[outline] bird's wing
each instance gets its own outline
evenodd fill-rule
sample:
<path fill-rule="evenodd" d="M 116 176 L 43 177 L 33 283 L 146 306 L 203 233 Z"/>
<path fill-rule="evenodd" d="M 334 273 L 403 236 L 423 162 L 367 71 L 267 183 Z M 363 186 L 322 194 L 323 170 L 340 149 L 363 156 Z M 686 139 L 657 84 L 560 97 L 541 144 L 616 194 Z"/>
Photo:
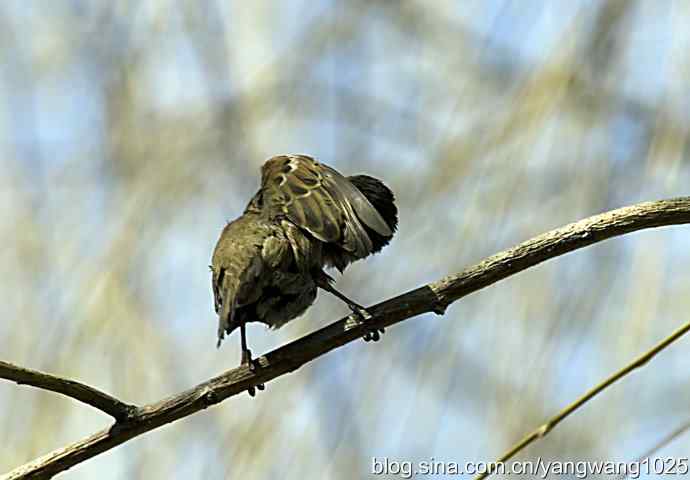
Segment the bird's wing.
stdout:
<path fill-rule="evenodd" d="M 264 206 L 272 217 L 283 215 L 296 225 L 304 229 L 323 242 L 340 244 L 345 249 L 361 255 L 365 255 L 372 250 L 371 241 L 361 223 L 363 222 L 372 229 L 385 235 L 391 235 L 390 229 L 381 216 L 362 193 L 346 178 L 332 168 L 304 155 L 285 155 L 274 157 L 267 162 L 262 169 L 262 185 Z"/>
<path fill-rule="evenodd" d="M 360 220 L 379 234 L 387 236 L 393 233 L 381 215 L 362 192 L 348 179 L 331 167 L 321 164 L 324 174 L 326 188 L 334 189 L 337 193 L 336 196 L 349 203 L 353 208 Z"/>

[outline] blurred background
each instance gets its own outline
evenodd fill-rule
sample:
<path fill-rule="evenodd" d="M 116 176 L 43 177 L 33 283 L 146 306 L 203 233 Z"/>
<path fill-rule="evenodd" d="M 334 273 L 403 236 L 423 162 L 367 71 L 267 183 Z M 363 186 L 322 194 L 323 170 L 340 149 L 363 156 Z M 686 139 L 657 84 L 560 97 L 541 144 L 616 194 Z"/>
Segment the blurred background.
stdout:
<path fill-rule="evenodd" d="M 239 364 L 237 334 L 217 350 L 208 263 L 224 222 L 239 215 L 258 186 L 260 164 L 276 153 L 308 153 L 348 174 L 365 172 L 384 179 L 398 195 L 401 223 L 396 239 L 381 254 L 351 267 L 338 281 L 339 289 L 367 306 L 454 272 L 546 230 L 622 205 L 687 194 L 690 181 L 689 143 L 690 2 L 682 1 L 342 1 L 241 2 L 237 1 L 16 1 L 0 3 L 0 273 L 0 359 L 88 383 L 133 404 L 149 403 L 192 386 Z M 59 478 L 349 479 L 370 477 L 373 457 L 395 460 L 491 461 L 554 413 L 687 321 L 690 308 L 690 230 L 686 225 L 632 234 L 560 257 L 461 300 L 442 317 L 427 315 L 390 328 L 379 344 L 353 343 L 270 383 L 254 400 L 246 394 L 138 438 L 72 469 Z M 520 455 L 519 460 L 634 460 L 690 419 L 690 340 L 684 339 L 582 409 Z M 110 420 L 97 411 L 57 395 L 0 381 L 0 472 L 106 427 Z M 345 305 L 323 293 L 306 315 L 276 332 L 251 324 L 248 339 L 255 354 L 263 353 L 348 314 Z M 656 452 L 655 456 L 688 456 L 690 432 Z"/>

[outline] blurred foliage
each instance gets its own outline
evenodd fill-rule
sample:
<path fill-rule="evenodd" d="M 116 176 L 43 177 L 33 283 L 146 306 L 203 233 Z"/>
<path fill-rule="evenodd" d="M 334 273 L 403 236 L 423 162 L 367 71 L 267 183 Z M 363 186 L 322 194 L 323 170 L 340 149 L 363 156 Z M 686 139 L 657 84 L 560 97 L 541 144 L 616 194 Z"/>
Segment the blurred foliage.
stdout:
<path fill-rule="evenodd" d="M 365 306 L 450 273 L 545 230 L 624 204 L 685 194 L 689 183 L 687 82 L 690 71 L 690 3 L 679 1 L 559 1 L 255 2 L 185 1 L 110 2 L 106 1 L 3 2 L 0 6 L 0 192 L 1 230 L 0 348 L 2 359 L 89 383 L 129 402 L 147 403 L 186 388 L 237 364 L 240 342 L 233 337 L 217 352 L 207 263 L 224 222 L 238 215 L 258 185 L 260 164 L 275 153 L 306 152 L 348 174 L 366 172 L 384 179 L 399 195 L 401 231 L 384 253 L 350 268 L 337 285 Z M 392 328 L 378 344 L 351 344 L 271 384 L 255 400 L 242 396 L 133 441 L 67 472 L 65 478 L 348 478 L 367 476 L 373 456 L 408 460 L 489 461 L 562 406 L 686 321 L 690 305 L 688 228 L 680 227 L 634 234 L 567 255 L 462 300 L 443 317 L 425 316 Z M 633 460 L 688 419 L 690 359 L 683 341 L 607 392 L 524 453 L 520 458 Z M 102 414 L 58 396 L 4 382 L 0 384 L 0 472 L 107 426 Z M 305 317 L 274 333 L 252 324 L 248 338 L 255 353 L 264 352 L 347 314 L 339 301 L 323 294 Z M 687 435 L 668 445 L 659 455 L 687 455 Z"/>

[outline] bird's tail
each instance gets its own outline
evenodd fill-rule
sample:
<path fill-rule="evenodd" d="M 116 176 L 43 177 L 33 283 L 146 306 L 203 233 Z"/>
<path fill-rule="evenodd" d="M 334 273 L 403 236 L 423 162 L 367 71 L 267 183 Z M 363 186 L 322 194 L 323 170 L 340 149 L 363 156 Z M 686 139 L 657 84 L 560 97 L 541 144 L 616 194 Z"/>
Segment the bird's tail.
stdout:
<path fill-rule="evenodd" d="M 365 224 L 363 225 L 368 235 L 372 242 L 373 247 L 371 253 L 375 253 L 379 251 L 390 242 L 397 227 L 398 221 L 398 212 L 393 192 L 381 181 L 373 177 L 366 175 L 355 175 L 347 178 L 367 199 L 378 212 L 389 227 L 391 231 L 391 235 L 383 235 L 370 228 Z"/>
<path fill-rule="evenodd" d="M 218 274 L 213 274 L 213 288 L 216 304 L 216 311 L 218 314 L 217 347 L 219 347 L 226 334 L 230 334 L 238 325 L 235 318 L 236 306 L 236 298 L 238 290 L 238 276 L 232 274 L 235 272 L 227 272 L 224 268 L 220 268 Z"/>

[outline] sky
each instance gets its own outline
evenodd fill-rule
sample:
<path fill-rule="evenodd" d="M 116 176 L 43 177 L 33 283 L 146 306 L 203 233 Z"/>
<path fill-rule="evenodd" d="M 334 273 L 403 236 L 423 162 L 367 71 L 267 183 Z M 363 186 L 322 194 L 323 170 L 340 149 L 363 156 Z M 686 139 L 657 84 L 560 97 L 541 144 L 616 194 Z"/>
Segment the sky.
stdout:
<path fill-rule="evenodd" d="M 0 9 L 0 210 L 6 247 L 0 254 L 5 283 L 0 296 L 2 360 L 79 379 L 133 403 L 150 403 L 233 367 L 239 360 L 239 341 L 232 337 L 217 351 L 208 266 L 212 249 L 225 222 L 239 215 L 258 186 L 260 164 L 278 153 L 309 153 L 346 174 L 365 172 L 384 179 L 396 192 L 401 214 L 400 230 L 389 248 L 337 277 L 339 289 L 370 305 L 457 271 L 542 232 L 623 205 L 686 194 L 690 171 L 687 158 L 688 5 L 681 1 L 605 1 L 271 2 L 74 2 L 5 1 Z M 564 256 L 462 300 L 441 318 L 428 314 L 389 329 L 379 344 L 352 343 L 272 383 L 254 400 L 242 396 L 140 438 L 69 471 L 64 478 L 166 478 L 367 477 L 373 455 L 399 459 L 492 460 L 551 415 L 680 326 L 688 309 L 688 231 L 683 226 L 629 235 Z M 688 419 L 688 361 L 682 341 L 583 409 L 519 458 L 634 460 Z M 71 402 L 11 384 L 0 384 L 0 410 L 18 412 L 0 421 L 0 443 L 11 446 L 0 456 L 2 472 L 106 426 L 106 419 Z M 347 314 L 339 302 L 322 294 L 306 316 L 275 332 L 250 324 L 250 343 L 255 353 L 266 352 Z M 687 456 L 687 434 L 657 453 L 664 456 Z"/>

